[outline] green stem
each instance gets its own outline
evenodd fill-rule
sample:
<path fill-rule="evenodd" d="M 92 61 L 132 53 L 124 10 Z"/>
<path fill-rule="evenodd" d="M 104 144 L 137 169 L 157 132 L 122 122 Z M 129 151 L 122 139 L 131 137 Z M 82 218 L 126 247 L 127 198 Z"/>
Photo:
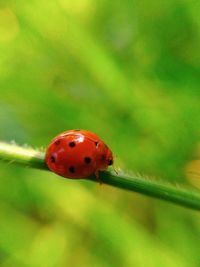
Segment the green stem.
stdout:
<path fill-rule="evenodd" d="M 160 199 L 180 205 L 191 209 L 200 210 L 200 193 L 196 192 L 192 190 L 182 188 L 169 184 L 163 182 L 145 178 L 136 176 L 137 175 L 129 176 L 122 173 L 117 174 L 107 171 L 105 171 L 100 174 L 100 176 L 102 183 L 114 186 L 120 188 L 136 192 L 156 198 Z M 47 170 L 47 167 L 44 161 L 44 153 L 33 149 L 5 143 L 0 141 L 0 160 L 16 163 L 35 168 L 40 169 Z M 88 179 L 92 181 L 97 181 L 94 176 Z"/>
<path fill-rule="evenodd" d="M 11 163 L 15 163 L 24 165 L 29 166 L 34 168 L 43 169 L 47 169 L 47 167 L 44 161 L 44 153 L 40 151 L 35 150 L 31 148 L 26 147 L 22 147 L 14 144 L 9 144 L 4 142 L 0 142 L 0 160 L 2 160 L 7 161 Z"/>
<path fill-rule="evenodd" d="M 135 175 L 130 176 L 122 173 L 116 174 L 108 172 L 104 172 L 104 175 L 102 175 L 101 179 L 103 183 L 124 189 L 129 190 L 153 197 L 159 199 L 174 203 L 175 204 L 196 210 L 200 210 L 200 192 L 196 191 L 192 188 L 188 189 L 178 186 L 161 181 L 154 180 L 149 178 L 139 177 Z M 90 180 L 94 180 L 93 176 Z"/>

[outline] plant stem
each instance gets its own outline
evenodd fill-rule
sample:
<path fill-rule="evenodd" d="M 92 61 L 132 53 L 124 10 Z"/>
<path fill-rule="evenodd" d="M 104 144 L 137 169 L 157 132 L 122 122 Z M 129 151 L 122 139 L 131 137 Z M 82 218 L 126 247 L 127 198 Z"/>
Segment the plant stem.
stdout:
<path fill-rule="evenodd" d="M 121 173 L 117 175 L 113 173 L 108 172 L 104 172 L 104 175 L 101 176 L 101 181 L 106 184 L 114 186 L 120 188 L 140 193 L 155 198 L 163 200 L 189 208 L 196 210 L 200 210 L 200 192 L 194 190 L 194 188 L 187 189 L 183 187 L 177 186 L 163 181 L 159 181 L 148 178 L 143 177 L 139 177 L 135 175 L 131 176 Z M 91 180 L 96 180 L 92 176 Z"/>
<path fill-rule="evenodd" d="M 9 144 L 4 142 L 0 142 L 0 160 L 2 160 L 7 161 L 11 163 L 15 163 L 24 165 L 39 169 L 46 169 L 47 171 L 47 167 L 44 161 L 44 153 L 40 151 L 32 149 L 33 148 L 23 147 L 13 144 Z"/>
<path fill-rule="evenodd" d="M 200 210 L 200 193 L 196 192 L 192 189 L 186 189 L 178 187 L 174 185 L 142 177 L 139 177 L 135 175 L 131 176 L 126 175 L 122 173 L 117 174 L 108 171 L 100 172 L 100 176 L 102 183 L 114 186 L 120 188 L 136 192 L 156 198 L 160 199 L 189 208 L 196 210 Z M 31 148 L 22 147 L 17 145 L 7 144 L 9 143 L 0 142 L 0 160 L 8 161 L 8 162 L 20 164 L 31 167 L 39 169 L 47 170 L 48 169 L 45 163 L 44 158 L 45 154 L 43 152 L 35 150 Z M 88 179 L 92 181 L 97 181 L 96 177 L 93 176 Z"/>

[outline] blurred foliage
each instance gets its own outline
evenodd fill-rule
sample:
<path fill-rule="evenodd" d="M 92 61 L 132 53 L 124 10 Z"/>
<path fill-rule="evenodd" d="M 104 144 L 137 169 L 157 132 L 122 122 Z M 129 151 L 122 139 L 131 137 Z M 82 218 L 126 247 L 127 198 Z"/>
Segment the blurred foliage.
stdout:
<path fill-rule="evenodd" d="M 80 128 L 88 129 L 100 135 L 112 149 L 116 157 L 116 166 L 130 172 L 138 172 L 161 177 L 175 182 L 190 183 L 190 175 L 185 175 L 185 170 L 199 170 L 200 162 L 191 163 L 196 150 L 198 159 L 200 99 L 200 56 L 199 52 L 200 30 L 200 2 L 188 0 L 162 1 L 155 0 L 129 1 L 82 0 L 72 1 L 66 0 L 46 1 L 42 0 L 18 1 L 7 0 L 0 3 L 0 139 L 7 141 L 15 140 L 19 144 L 27 144 L 36 147 L 45 147 L 53 136 L 67 129 Z M 200 224 L 199 214 L 171 205 L 109 187 L 96 185 L 87 181 L 74 181 L 61 179 L 53 174 L 0 163 L 0 266 L 7 267 L 93 266 L 97 267 L 124 266 L 146 267 L 157 266 L 169 267 L 178 266 L 184 267 L 199 266 Z M 195 185 L 199 184 L 197 175 Z"/>

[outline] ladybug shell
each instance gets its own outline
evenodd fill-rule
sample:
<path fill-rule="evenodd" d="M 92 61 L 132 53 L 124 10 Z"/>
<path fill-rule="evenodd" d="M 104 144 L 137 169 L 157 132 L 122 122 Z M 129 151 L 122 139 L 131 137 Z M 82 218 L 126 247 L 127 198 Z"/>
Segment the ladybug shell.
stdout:
<path fill-rule="evenodd" d="M 113 157 L 111 151 L 103 141 L 95 134 L 91 132 L 84 130 L 71 130 L 62 133 L 53 139 L 47 149 L 45 160 L 47 165 L 50 170 L 61 176 L 69 178 L 82 178 L 87 177 L 95 173 L 98 178 L 98 171 L 107 169 L 108 165 L 112 165 L 113 161 Z"/>

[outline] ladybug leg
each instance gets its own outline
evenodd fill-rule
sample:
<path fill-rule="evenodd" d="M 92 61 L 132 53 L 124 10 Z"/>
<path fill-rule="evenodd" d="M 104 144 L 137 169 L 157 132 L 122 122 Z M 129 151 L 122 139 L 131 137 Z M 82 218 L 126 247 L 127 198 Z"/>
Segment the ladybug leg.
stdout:
<path fill-rule="evenodd" d="M 95 173 L 96 179 L 98 183 L 99 181 L 100 186 L 102 183 L 102 182 L 99 175 L 99 170 L 96 170 Z"/>

